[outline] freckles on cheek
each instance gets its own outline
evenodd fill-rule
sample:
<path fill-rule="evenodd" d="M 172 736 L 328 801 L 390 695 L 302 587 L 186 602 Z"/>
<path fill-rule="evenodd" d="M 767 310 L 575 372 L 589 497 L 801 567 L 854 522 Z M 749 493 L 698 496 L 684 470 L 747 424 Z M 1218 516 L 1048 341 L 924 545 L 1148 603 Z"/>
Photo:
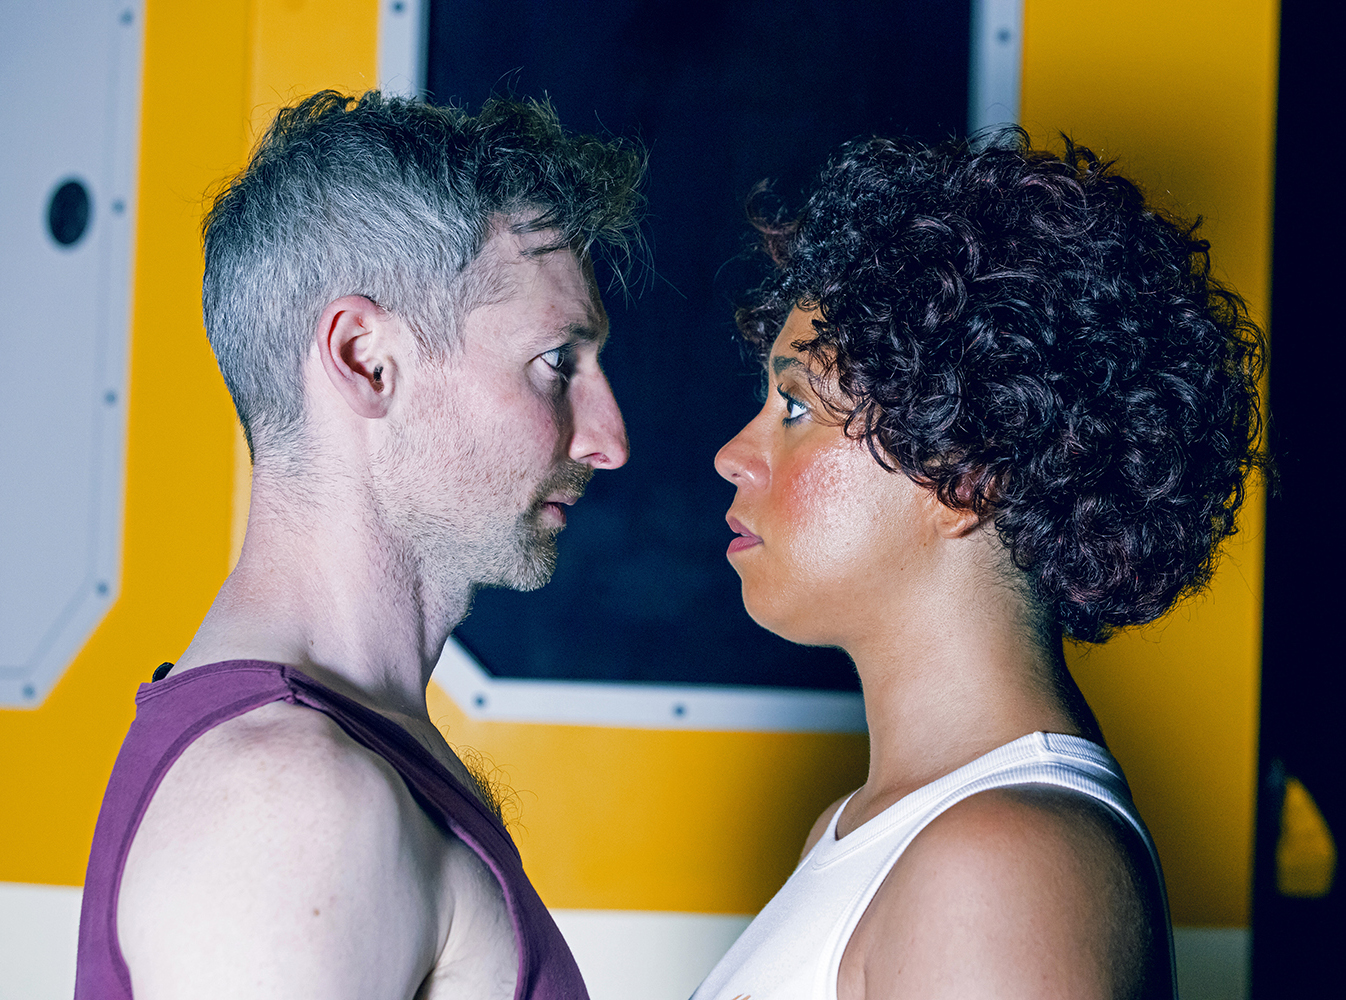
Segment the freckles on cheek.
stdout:
<path fill-rule="evenodd" d="M 802 474 L 798 474 L 788 479 L 782 486 L 776 513 L 781 524 L 795 533 L 816 519 L 817 512 L 813 507 L 823 499 L 816 477 L 806 470 Z"/>
<path fill-rule="evenodd" d="M 846 578 L 882 539 L 882 523 L 887 520 L 876 507 L 870 455 L 856 453 L 852 447 L 844 445 L 826 450 L 799 466 L 782 486 L 778 514 L 782 522 L 788 524 L 797 558 L 817 574 Z"/>
<path fill-rule="evenodd" d="M 789 471 L 782 485 L 777 514 L 781 523 L 788 528 L 798 554 L 815 560 L 826 555 L 835 548 L 837 532 L 845 518 L 842 499 L 845 489 L 844 479 L 829 455 L 822 455 Z"/>

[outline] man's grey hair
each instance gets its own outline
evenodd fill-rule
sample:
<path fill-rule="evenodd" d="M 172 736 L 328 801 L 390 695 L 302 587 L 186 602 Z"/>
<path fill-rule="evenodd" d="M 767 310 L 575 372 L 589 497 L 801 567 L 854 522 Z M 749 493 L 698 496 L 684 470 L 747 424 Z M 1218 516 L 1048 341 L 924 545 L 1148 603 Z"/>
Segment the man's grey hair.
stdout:
<path fill-rule="evenodd" d="M 422 350 L 437 356 L 452 348 L 458 322 L 488 282 L 476 281 L 472 265 L 493 232 L 504 226 L 519 232 L 556 233 L 533 253 L 567 249 L 582 255 L 599 245 L 625 263 L 637 244 L 644 154 L 630 143 L 568 134 L 548 103 L 491 98 L 474 118 L 457 107 L 441 107 L 370 91 L 357 98 L 325 90 L 279 112 L 243 171 L 219 193 L 203 224 L 205 263 L 203 310 L 207 332 L 254 456 L 259 443 L 282 445 L 293 439 L 303 422 L 302 366 L 323 308 L 342 295 L 362 295 L 406 321 Z"/>

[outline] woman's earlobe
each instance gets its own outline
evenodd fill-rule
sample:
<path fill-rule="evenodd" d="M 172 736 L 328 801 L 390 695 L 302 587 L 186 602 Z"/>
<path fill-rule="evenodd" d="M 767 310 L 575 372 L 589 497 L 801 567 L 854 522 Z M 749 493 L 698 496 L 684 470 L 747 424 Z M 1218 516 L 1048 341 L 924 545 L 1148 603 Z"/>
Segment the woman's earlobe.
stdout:
<path fill-rule="evenodd" d="M 935 515 L 936 528 L 940 535 L 949 538 L 960 538 L 965 537 L 987 522 L 990 518 L 989 512 L 980 513 L 970 507 L 952 507 L 942 501 L 932 491 L 931 499 L 936 506 Z"/>
<path fill-rule="evenodd" d="M 999 493 L 999 476 L 988 475 L 984 469 L 959 477 L 950 488 L 950 502 L 939 504 L 942 508 L 940 526 L 941 533 L 952 538 L 963 537 L 993 519 L 993 502 Z"/>
<path fill-rule="evenodd" d="M 947 531 L 948 537 L 960 538 L 968 535 L 983 525 L 989 519 L 989 515 L 979 514 L 969 509 L 950 512 L 956 516 L 952 518 Z"/>

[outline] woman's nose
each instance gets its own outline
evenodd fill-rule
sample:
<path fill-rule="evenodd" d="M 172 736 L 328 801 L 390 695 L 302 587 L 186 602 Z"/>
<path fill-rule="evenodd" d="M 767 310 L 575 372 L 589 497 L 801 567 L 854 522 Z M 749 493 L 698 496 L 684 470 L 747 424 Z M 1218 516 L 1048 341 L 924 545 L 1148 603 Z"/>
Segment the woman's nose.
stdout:
<path fill-rule="evenodd" d="M 760 451 L 755 445 L 753 432 L 756 420 L 746 426 L 719 450 L 715 457 L 714 466 L 719 475 L 737 486 L 743 486 L 760 481 L 765 473 L 765 464 L 760 457 Z"/>

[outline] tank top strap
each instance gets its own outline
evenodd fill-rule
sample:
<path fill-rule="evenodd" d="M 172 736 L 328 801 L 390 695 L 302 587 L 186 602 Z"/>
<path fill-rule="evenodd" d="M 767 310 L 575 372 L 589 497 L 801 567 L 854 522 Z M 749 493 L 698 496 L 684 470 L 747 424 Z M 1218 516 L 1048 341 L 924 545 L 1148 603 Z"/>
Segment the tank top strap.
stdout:
<path fill-rule="evenodd" d="M 437 823 L 463 841 L 491 870 L 502 889 L 520 953 L 518 997 L 552 1000 L 588 1000 L 582 979 L 566 943 L 524 871 L 519 851 L 500 821 L 434 755 L 403 728 L 372 709 L 322 685 L 293 667 L 280 667 L 293 701 L 327 714 L 352 738 L 386 760 L 397 771 L 418 803 Z"/>
<path fill-rule="evenodd" d="M 354 700 L 321 684 L 295 668 L 282 666 L 280 670 L 289 692 L 288 700 L 321 712 L 333 720 L 353 739 L 391 764 L 422 807 L 443 826 L 473 846 L 474 851 L 494 857 L 519 857 L 517 848 L 499 821 L 469 789 L 404 728 L 381 714 Z"/>
<path fill-rule="evenodd" d="M 462 840 L 486 864 L 500 884 L 518 944 L 520 965 L 516 1000 L 588 1000 L 582 978 L 563 937 L 524 872 L 519 851 L 500 821 L 425 747 L 399 725 L 374 710 L 323 685 L 294 667 L 263 661 L 237 660 L 205 665 L 141 686 L 136 697 L 137 713 L 114 766 L 96 826 L 81 909 L 75 1000 L 132 1000 L 130 977 L 116 934 L 117 903 L 125 861 L 144 814 L 163 777 L 188 746 L 211 728 L 277 700 L 300 705 L 326 714 L 351 738 L 392 765 L 420 807 L 443 829 Z"/>

